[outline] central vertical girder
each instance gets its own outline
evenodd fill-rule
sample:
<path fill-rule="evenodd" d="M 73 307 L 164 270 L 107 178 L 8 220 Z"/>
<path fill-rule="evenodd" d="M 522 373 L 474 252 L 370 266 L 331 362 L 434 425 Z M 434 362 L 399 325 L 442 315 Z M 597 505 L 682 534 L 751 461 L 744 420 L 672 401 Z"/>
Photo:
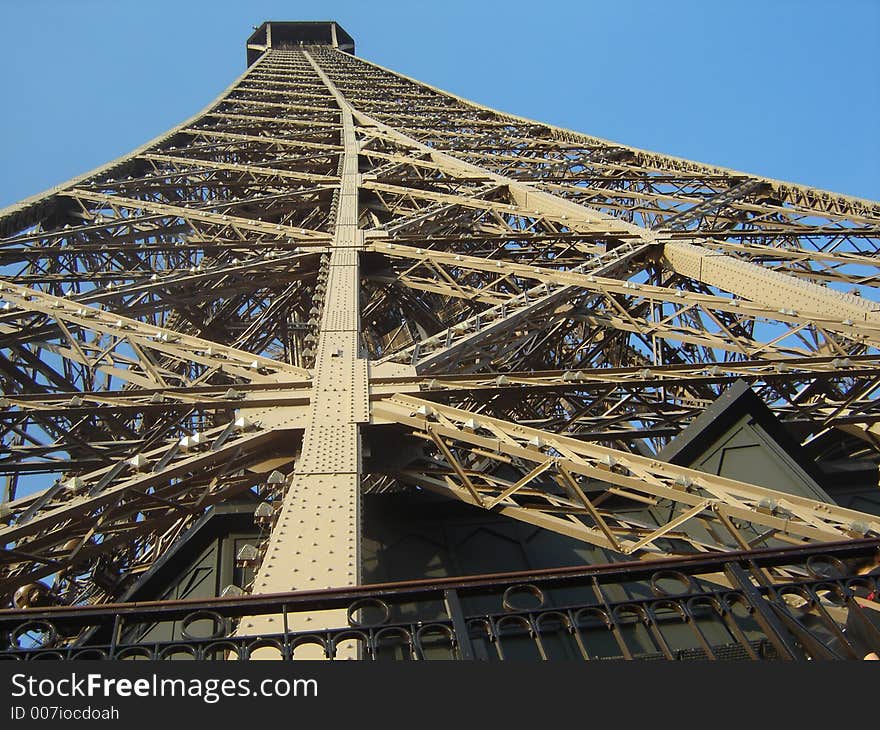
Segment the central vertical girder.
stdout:
<path fill-rule="evenodd" d="M 367 360 L 360 353 L 359 279 L 358 252 L 364 241 L 358 226 L 358 152 L 353 119 L 349 110 L 340 103 L 342 153 L 339 166 L 340 182 L 335 210 L 335 227 L 330 251 L 322 255 L 322 273 L 326 282 L 314 367 L 311 405 L 301 451 L 251 592 L 273 593 L 354 585 L 359 582 L 359 547 L 361 462 L 359 424 L 369 420 Z M 289 630 L 319 629 L 339 622 L 338 611 L 295 618 Z M 242 629 L 248 633 L 271 633 L 278 630 L 278 617 L 263 617 L 246 620 Z M 339 94 L 307 52 L 301 51 L 339 102 Z M 351 649 L 338 648 L 336 658 L 355 658 Z"/>

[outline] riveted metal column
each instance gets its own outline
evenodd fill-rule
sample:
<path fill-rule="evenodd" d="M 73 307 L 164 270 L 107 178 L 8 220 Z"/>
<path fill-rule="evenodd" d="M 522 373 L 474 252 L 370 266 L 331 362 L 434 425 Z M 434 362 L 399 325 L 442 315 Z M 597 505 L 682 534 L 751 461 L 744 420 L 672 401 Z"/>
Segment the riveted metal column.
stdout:
<path fill-rule="evenodd" d="M 324 257 L 327 276 L 314 370 L 311 404 L 300 457 L 298 461 L 253 587 L 253 593 L 271 593 L 356 585 L 359 580 L 359 542 L 361 461 L 358 425 L 369 419 L 367 360 L 361 357 L 359 342 L 359 284 L 358 251 L 364 239 L 358 228 L 358 154 L 352 115 L 345 107 L 341 108 L 343 153 L 340 168 L 341 177 L 332 245 Z M 346 612 L 336 610 L 303 616 L 290 616 L 286 627 L 290 632 L 311 631 L 346 625 Z M 243 620 L 242 634 L 269 634 L 281 631 L 282 616 L 269 616 Z M 296 653 L 297 658 L 323 658 L 324 652 L 317 645 Z M 357 658 L 357 647 L 348 646 L 335 649 L 335 658 Z"/>

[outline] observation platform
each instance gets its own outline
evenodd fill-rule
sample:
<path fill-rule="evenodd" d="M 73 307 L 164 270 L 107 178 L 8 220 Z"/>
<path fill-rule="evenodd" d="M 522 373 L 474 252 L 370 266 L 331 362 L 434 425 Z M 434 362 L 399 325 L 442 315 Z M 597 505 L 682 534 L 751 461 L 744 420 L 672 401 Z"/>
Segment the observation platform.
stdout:
<path fill-rule="evenodd" d="M 290 22 L 266 21 L 256 28 L 247 41 L 247 62 L 250 67 L 266 50 L 288 48 L 304 45 L 328 45 L 352 54 L 356 53 L 354 40 L 336 21 L 312 21 Z"/>

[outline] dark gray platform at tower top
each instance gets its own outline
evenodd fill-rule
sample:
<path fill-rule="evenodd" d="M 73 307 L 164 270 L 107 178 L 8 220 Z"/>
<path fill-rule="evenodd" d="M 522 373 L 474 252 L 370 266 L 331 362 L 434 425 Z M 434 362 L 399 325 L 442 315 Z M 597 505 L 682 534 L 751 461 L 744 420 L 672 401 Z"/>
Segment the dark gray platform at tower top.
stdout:
<path fill-rule="evenodd" d="M 247 40 L 247 62 L 250 67 L 265 51 L 271 48 L 286 48 L 303 45 L 329 45 L 354 55 L 355 49 L 354 39 L 335 21 L 312 21 L 290 22 L 268 21 L 261 24 Z"/>

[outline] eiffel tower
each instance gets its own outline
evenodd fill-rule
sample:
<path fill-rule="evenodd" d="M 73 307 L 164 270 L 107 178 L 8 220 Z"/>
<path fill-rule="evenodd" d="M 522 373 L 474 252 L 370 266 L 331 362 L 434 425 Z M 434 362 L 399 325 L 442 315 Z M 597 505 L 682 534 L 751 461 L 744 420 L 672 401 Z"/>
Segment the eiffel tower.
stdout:
<path fill-rule="evenodd" d="M 247 40 L 247 70 L 200 113 L 130 154 L 0 212 L 0 371 L 4 492 L 0 524 L 1 654 L 57 657 L 298 656 L 378 658 L 557 656 L 816 658 L 861 656 L 845 626 L 854 612 L 871 631 L 870 611 L 851 583 L 880 546 L 880 499 L 877 494 L 880 309 L 877 295 L 880 204 L 633 148 L 493 110 L 358 58 L 352 37 L 335 22 L 266 22 Z"/>

